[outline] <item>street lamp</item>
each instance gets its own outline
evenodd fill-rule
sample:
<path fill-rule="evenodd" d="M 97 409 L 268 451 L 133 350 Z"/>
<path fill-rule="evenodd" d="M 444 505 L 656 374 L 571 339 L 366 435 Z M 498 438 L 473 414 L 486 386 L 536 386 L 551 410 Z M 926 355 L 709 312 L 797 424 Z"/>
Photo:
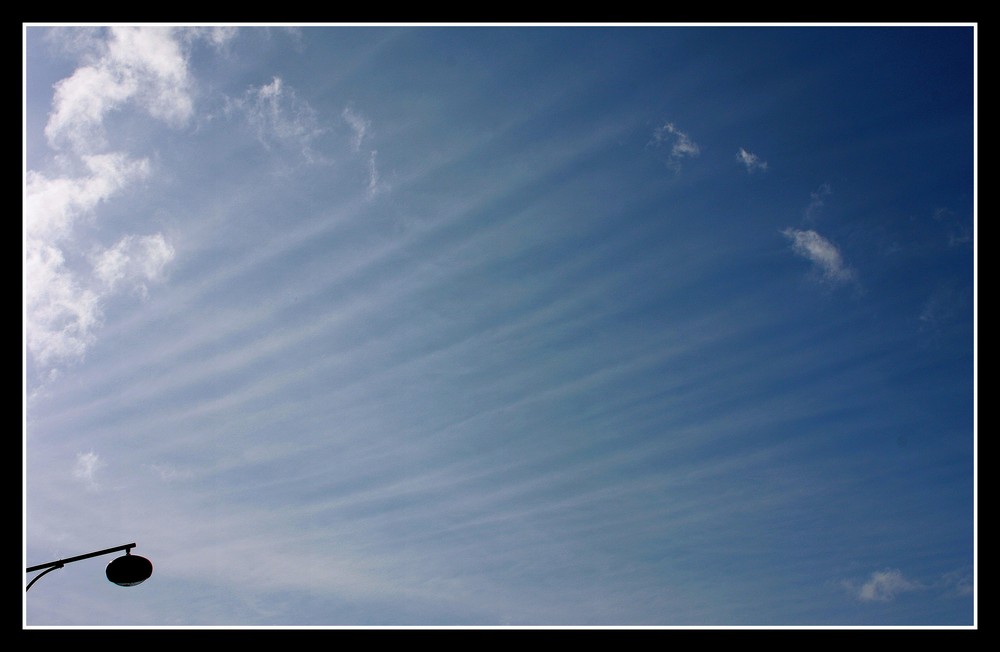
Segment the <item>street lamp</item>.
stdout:
<path fill-rule="evenodd" d="M 28 567 L 25 572 L 44 571 L 32 579 L 26 587 L 26 592 L 41 577 L 47 573 L 62 567 L 68 563 L 124 550 L 126 554 L 111 561 L 106 568 L 106 575 L 109 581 L 121 586 L 134 586 L 140 584 L 151 576 L 153 568 L 151 562 L 146 558 L 131 554 L 131 549 L 135 547 L 136 543 L 131 543 L 73 557 Z"/>

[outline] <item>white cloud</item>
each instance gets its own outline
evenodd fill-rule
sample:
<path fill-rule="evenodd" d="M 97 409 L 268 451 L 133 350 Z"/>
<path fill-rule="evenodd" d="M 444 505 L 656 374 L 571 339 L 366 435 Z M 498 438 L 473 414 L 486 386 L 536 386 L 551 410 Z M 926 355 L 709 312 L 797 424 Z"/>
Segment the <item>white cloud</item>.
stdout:
<path fill-rule="evenodd" d="M 66 264 L 64 249 L 71 240 L 75 222 L 93 212 L 96 207 L 122 190 L 127 184 L 148 174 L 149 168 L 146 160 L 133 160 L 121 154 L 105 154 L 81 157 L 90 174 L 77 178 L 48 178 L 41 174 L 29 171 L 26 177 L 24 227 L 24 277 L 23 292 L 25 308 L 27 347 L 39 363 L 46 364 L 63 359 L 80 358 L 93 340 L 93 333 L 101 321 L 100 303 L 102 291 L 88 286 L 86 277 Z"/>
<path fill-rule="evenodd" d="M 376 164 L 376 160 L 377 150 L 372 150 L 369 159 L 369 179 L 368 190 L 370 196 L 374 196 L 379 190 L 379 173 Z"/>
<path fill-rule="evenodd" d="M 165 482 L 169 482 L 183 480 L 189 480 L 194 477 L 194 473 L 190 470 L 180 470 L 168 465 L 161 465 L 153 464 L 147 466 L 159 479 Z"/>
<path fill-rule="evenodd" d="M 61 251 L 54 247 L 42 244 L 27 251 L 24 260 L 25 328 L 27 349 L 39 363 L 46 365 L 59 360 L 81 358 L 94 338 L 93 332 L 100 323 L 99 297 L 92 290 L 81 287 L 75 275 L 63 269 L 63 256 Z"/>
<path fill-rule="evenodd" d="M 746 168 L 748 173 L 752 173 L 757 170 L 766 171 L 767 167 L 767 162 L 759 158 L 757 155 L 750 152 L 743 148 L 740 148 L 736 157 Z"/>
<path fill-rule="evenodd" d="M 950 247 L 954 247 L 971 243 L 973 234 L 971 228 L 952 211 L 946 208 L 937 208 L 933 215 L 933 219 L 946 225 L 949 231 L 948 236 L 948 242 Z"/>
<path fill-rule="evenodd" d="M 349 106 L 342 111 L 342 116 L 352 129 L 354 136 L 352 140 L 352 149 L 356 152 L 360 151 L 362 142 L 371 126 L 371 123 L 361 115 L 352 110 Z"/>
<path fill-rule="evenodd" d="M 141 105 L 154 117 L 175 126 L 184 124 L 193 114 L 193 101 L 190 94 L 190 84 L 186 58 L 170 30 L 153 27 L 121 27 L 112 29 L 114 37 L 110 43 L 109 48 L 113 61 L 124 70 L 124 75 L 138 77 L 137 98 Z"/>
<path fill-rule="evenodd" d="M 972 299 L 968 288 L 960 288 L 951 282 L 939 282 L 930 293 L 923 305 L 919 317 L 921 331 L 928 332 L 944 332 L 961 316 L 971 310 Z"/>
<path fill-rule="evenodd" d="M 371 134 L 371 122 L 364 116 L 350 107 L 345 107 L 341 115 L 351 128 L 353 135 L 351 142 L 352 150 L 357 153 L 361 151 L 364 140 Z M 368 167 L 368 196 L 372 197 L 379 193 L 383 188 L 380 181 L 380 176 L 376 161 L 378 151 L 373 149 L 369 151 L 367 163 Z"/>
<path fill-rule="evenodd" d="M 816 220 L 825 203 L 825 198 L 833 193 L 829 185 L 824 182 L 816 191 L 811 194 L 811 200 L 804 213 L 805 220 L 812 222 Z"/>
<path fill-rule="evenodd" d="M 182 33 L 186 38 L 189 41 L 199 38 L 203 38 L 209 42 L 212 46 L 218 50 L 222 50 L 235 38 L 238 33 L 238 28 L 234 26 L 215 26 L 211 27 L 192 27 L 185 29 Z"/>
<path fill-rule="evenodd" d="M 867 602 L 877 601 L 886 602 L 894 600 L 899 593 L 916 591 L 922 588 L 920 584 L 906 578 L 898 569 L 887 569 L 873 572 L 868 580 L 857 590 L 857 598 L 862 601 Z"/>
<path fill-rule="evenodd" d="M 54 106 L 45 129 L 46 136 L 53 147 L 69 146 L 78 153 L 93 152 L 104 147 L 103 121 L 110 111 L 122 108 L 126 102 L 133 102 L 152 116 L 174 126 L 184 125 L 193 112 L 186 58 L 171 28 L 153 27 L 114 27 L 109 29 L 109 39 L 98 42 L 101 54 L 90 64 L 76 69 L 73 74 L 55 84 Z"/>
<path fill-rule="evenodd" d="M 855 278 L 855 272 L 846 265 L 838 248 L 831 242 L 812 230 L 803 230 L 788 228 L 780 232 L 792 242 L 793 251 L 798 255 L 810 260 L 821 273 L 826 280 L 833 282 L 845 282 Z"/>
<path fill-rule="evenodd" d="M 943 590 L 944 597 L 954 598 L 974 595 L 974 578 L 971 572 L 964 570 L 960 570 L 943 574 L 940 579 L 936 582 L 936 586 Z"/>
<path fill-rule="evenodd" d="M 309 161 L 317 159 L 312 143 L 326 131 L 319 126 L 315 110 L 305 101 L 299 98 L 295 91 L 286 87 L 282 79 L 276 76 L 268 84 L 248 89 L 241 98 L 230 101 L 229 111 L 234 109 L 243 113 L 263 146 L 268 149 L 275 147 L 294 148 Z"/>
<path fill-rule="evenodd" d="M 98 486 L 96 475 L 98 471 L 104 464 L 96 453 L 90 452 L 88 453 L 78 453 L 75 465 L 73 471 L 73 477 L 85 484 L 89 490 L 96 490 Z"/>
<path fill-rule="evenodd" d="M 165 267 L 174 256 L 174 250 L 161 233 L 149 236 L 125 235 L 116 244 L 97 255 L 94 266 L 94 273 L 110 291 L 118 287 L 125 286 L 145 297 L 147 293 L 146 281 L 153 282 L 162 280 Z"/>
<path fill-rule="evenodd" d="M 672 123 L 667 123 L 654 131 L 653 142 L 658 147 L 668 143 L 671 147 L 670 154 L 670 161 L 672 166 L 677 167 L 681 159 L 685 157 L 697 157 L 700 153 L 700 149 L 698 145 L 690 139 L 688 135 L 680 130 Z"/>
<path fill-rule="evenodd" d="M 85 67 L 76 70 L 72 76 L 55 84 L 55 108 L 46 125 L 45 132 L 51 145 L 57 147 L 62 142 L 68 142 L 76 151 L 86 151 L 98 144 L 104 145 L 103 133 L 100 128 L 106 113 L 120 105 L 134 93 L 134 87 L 130 80 L 117 79 L 113 72 L 105 68 Z"/>
<path fill-rule="evenodd" d="M 945 288 L 938 288 L 925 302 L 919 317 L 920 321 L 932 324 L 940 322 L 951 317 L 953 313 L 953 299 L 949 291 Z"/>
<path fill-rule="evenodd" d="M 87 175 L 75 178 L 59 177 L 51 179 L 37 172 L 28 171 L 26 175 L 25 192 L 25 236 L 29 241 L 58 242 L 70 236 L 73 225 L 78 218 L 92 211 L 101 203 L 108 200 L 129 183 L 146 177 L 149 173 L 149 163 L 144 159 L 136 160 L 119 153 L 86 155 L 81 158 L 88 171 Z"/>
<path fill-rule="evenodd" d="M 220 47 L 226 44 L 236 36 L 237 28 L 230 26 L 224 26 L 220 27 L 212 27 L 210 31 L 210 40 L 214 46 Z"/>
<path fill-rule="evenodd" d="M 172 126 L 184 125 L 194 112 L 186 57 L 175 29 L 158 27 L 115 27 L 104 30 L 53 30 L 53 35 L 64 35 L 85 63 L 54 85 L 53 105 L 45 130 L 50 146 L 67 154 L 58 159 L 65 169 L 77 168 L 77 172 L 51 176 L 31 170 L 26 171 L 24 193 L 24 299 L 27 348 L 36 362 L 45 365 L 82 358 L 102 320 L 101 303 L 122 287 L 145 293 L 145 283 L 161 279 L 164 267 L 174 252 L 161 233 L 149 236 L 122 236 L 117 244 L 97 256 L 93 270 L 81 264 L 75 252 L 88 248 L 75 241 L 79 221 L 95 219 L 99 206 L 150 175 L 150 162 L 121 151 L 106 151 L 105 120 L 110 112 L 133 108 Z"/>

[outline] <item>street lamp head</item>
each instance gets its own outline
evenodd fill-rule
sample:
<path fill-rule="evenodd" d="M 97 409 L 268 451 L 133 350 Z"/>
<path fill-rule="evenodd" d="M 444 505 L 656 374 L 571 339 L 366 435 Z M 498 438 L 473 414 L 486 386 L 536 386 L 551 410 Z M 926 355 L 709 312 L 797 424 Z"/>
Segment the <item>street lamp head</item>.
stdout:
<path fill-rule="evenodd" d="M 131 554 L 130 551 L 126 551 L 126 555 L 116 558 L 109 563 L 106 569 L 106 574 L 109 581 L 121 586 L 134 586 L 140 584 L 151 576 L 153 568 L 152 563 L 147 559 L 141 556 Z"/>

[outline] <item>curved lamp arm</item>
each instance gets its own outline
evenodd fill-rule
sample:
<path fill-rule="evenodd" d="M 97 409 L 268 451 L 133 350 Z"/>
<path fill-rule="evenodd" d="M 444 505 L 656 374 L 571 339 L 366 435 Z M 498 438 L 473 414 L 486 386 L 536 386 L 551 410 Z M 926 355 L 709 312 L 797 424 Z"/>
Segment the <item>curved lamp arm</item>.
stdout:
<path fill-rule="evenodd" d="M 42 572 L 33 578 L 28 584 L 26 588 L 26 592 L 39 578 L 52 571 L 63 567 L 63 564 L 58 564 L 47 569 Z"/>

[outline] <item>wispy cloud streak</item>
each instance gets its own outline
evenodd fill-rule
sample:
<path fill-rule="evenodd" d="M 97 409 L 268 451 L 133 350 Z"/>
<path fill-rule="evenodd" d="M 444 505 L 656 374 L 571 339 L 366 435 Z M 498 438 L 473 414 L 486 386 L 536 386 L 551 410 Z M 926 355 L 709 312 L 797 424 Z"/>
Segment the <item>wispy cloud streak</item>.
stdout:
<path fill-rule="evenodd" d="M 369 169 L 368 190 L 369 196 L 374 196 L 380 190 L 379 177 L 379 171 L 376 162 L 377 150 L 371 150 L 369 157 Z"/>
<path fill-rule="evenodd" d="M 341 115 L 348 124 L 353 132 L 352 145 L 353 151 L 358 152 L 371 126 L 371 122 L 349 107 L 345 107 Z"/>
<path fill-rule="evenodd" d="M 316 162 L 322 158 L 315 149 L 314 143 L 327 130 L 320 126 L 318 115 L 311 105 L 285 84 L 281 77 L 275 76 L 269 83 L 247 89 L 242 96 L 228 101 L 227 112 L 243 115 L 254 132 L 259 142 L 267 149 L 278 148 L 293 149 L 309 162 Z"/>
<path fill-rule="evenodd" d="M 342 118 L 346 121 L 352 132 L 351 147 L 353 152 L 360 153 L 365 140 L 370 138 L 372 125 L 370 120 L 349 105 L 342 110 Z M 384 189 L 380 184 L 380 175 L 377 163 L 377 150 L 371 149 L 368 153 L 367 161 L 368 177 L 367 190 L 369 198 L 373 197 Z"/>
<path fill-rule="evenodd" d="M 797 625 L 903 617 L 925 608 L 941 568 L 965 568 L 967 550 L 947 551 L 964 519 L 951 495 L 968 489 L 965 458 L 950 451 L 928 468 L 935 432 L 960 432 L 962 421 L 921 422 L 957 412 L 934 381 L 896 385 L 914 366 L 939 369 L 907 346 L 896 349 L 870 319 L 870 295 L 848 303 L 789 299 L 787 277 L 844 284 L 863 255 L 835 225 L 807 224 L 801 214 L 821 178 L 802 186 L 788 213 L 756 154 L 726 142 L 709 143 L 717 117 L 681 103 L 686 86 L 646 77 L 650 48 L 614 30 L 594 42 L 586 31 L 567 34 L 565 43 L 617 45 L 580 76 L 577 54 L 497 30 L 482 51 L 482 32 L 439 39 L 436 32 L 304 30 L 298 50 L 265 29 L 203 35 L 189 83 L 214 92 L 227 111 L 182 140 L 147 115 L 134 94 L 103 114 L 108 151 L 89 152 L 64 166 L 66 148 L 39 179 L 63 178 L 78 198 L 36 221 L 75 284 L 69 294 L 94 300 L 87 362 L 47 383 L 26 402 L 31 559 L 53 559 L 96 547 L 42 554 L 63 542 L 134 536 L 159 570 L 149 594 L 163 609 L 88 598 L 86 582 L 72 592 L 73 610 L 35 601 L 25 611 L 32 624 L 154 624 L 199 626 L 492 625 Z M 626 69 L 680 120 L 649 123 L 649 102 L 616 93 Z M 968 573 L 940 585 L 955 613 L 968 599 Z M 831 166 L 809 147 L 781 163 L 792 171 Z M 114 228 L 135 214 L 166 227 Z M 40 73 L 55 69 L 39 48 L 28 50 Z M 141 310 L 108 296 L 146 297 Z M 150 147 L 112 147 L 125 134 Z M 239 558 L 249 570 L 233 575 L 225 561 Z M 901 431 L 916 445 L 891 445 Z M 728 109 L 725 124 L 748 124 Z M 303 149 L 327 158 L 312 166 Z"/>

